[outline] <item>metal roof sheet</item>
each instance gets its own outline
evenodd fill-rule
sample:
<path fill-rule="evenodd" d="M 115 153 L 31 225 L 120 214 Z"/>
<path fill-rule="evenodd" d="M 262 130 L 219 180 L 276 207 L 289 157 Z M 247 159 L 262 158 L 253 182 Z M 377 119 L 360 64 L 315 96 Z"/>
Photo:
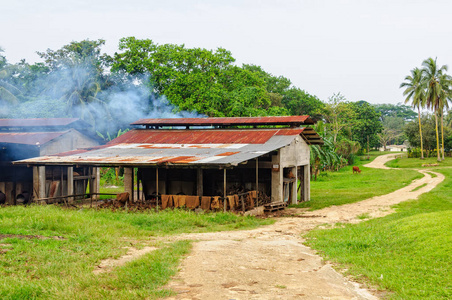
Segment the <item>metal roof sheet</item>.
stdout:
<path fill-rule="evenodd" d="M 166 147 L 160 148 L 158 144 L 132 144 L 128 143 L 116 144 L 112 144 L 107 147 L 99 147 L 93 150 L 73 152 L 73 151 L 57 155 L 38 157 L 15 162 L 19 164 L 46 164 L 63 165 L 67 164 L 88 165 L 136 165 L 145 166 L 166 165 L 191 166 L 200 165 L 213 167 L 235 165 L 240 163 L 263 155 L 264 154 L 283 147 L 291 143 L 295 137 L 286 135 L 272 137 L 265 144 L 165 144 Z"/>
<path fill-rule="evenodd" d="M 153 130 L 139 129 L 129 131 L 108 143 L 110 144 L 123 143 L 133 143 L 172 144 L 257 144 L 262 144 L 269 140 L 273 135 L 291 135 L 296 136 L 303 132 L 305 128 L 294 128 L 292 129 L 231 129 L 227 130 L 223 129 L 184 130 Z"/>
<path fill-rule="evenodd" d="M 66 126 L 73 123 L 81 120 L 77 118 L 32 118 L 28 119 L 0 119 L 0 127 L 47 127 Z"/>
<path fill-rule="evenodd" d="M 68 131 L 62 132 L 25 132 L 27 133 L 19 132 L 10 132 L 6 133 L 0 132 L 0 143 L 16 144 L 35 145 L 42 145 L 49 142 L 54 139 L 67 133 Z"/>
<path fill-rule="evenodd" d="M 281 116 L 259 117 L 235 117 L 213 118 L 189 118 L 149 119 L 141 119 L 130 124 L 134 125 L 161 126 L 247 126 L 270 125 L 282 125 L 299 126 L 302 124 L 314 124 L 314 121 L 309 116 L 305 115 L 306 116 Z"/>
<path fill-rule="evenodd" d="M 289 145 L 299 135 L 309 142 L 309 138 L 313 140 L 312 134 L 318 135 L 311 128 L 287 128 L 285 129 L 240 129 L 218 130 L 211 129 L 207 130 L 150 130 L 140 129 L 129 131 L 105 145 L 83 150 L 72 151 L 51 156 L 38 157 L 15 162 L 19 164 L 90 165 L 130 165 L 151 166 L 162 165 L 193 166 L 200 165 L 208 167 L 233 166 Z M 312 135 L 308 138 L 303 136 L 305 132 Z"/>

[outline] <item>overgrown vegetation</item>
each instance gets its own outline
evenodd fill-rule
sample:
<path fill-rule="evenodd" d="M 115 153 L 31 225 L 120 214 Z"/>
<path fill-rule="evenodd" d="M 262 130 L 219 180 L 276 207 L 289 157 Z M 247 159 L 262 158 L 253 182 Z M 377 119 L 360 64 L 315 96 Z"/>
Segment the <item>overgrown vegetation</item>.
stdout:
<path fill-rule="evenodd" d="M 390 299 L 450 299 L 452 295 L 452 275 L 450 268 L 452 261 L 449 251 L 452 246 L 452 239 L 450 233 L 452 229 L 452 196 L 450 192 L 452 185 L 452 169 L 439 169 L 434 171 L 440 172 L 446 176 L 446 180 L 431 192 L 421 195 L 419 200 L 402 203 L 396 206 L 398 212 L 382 218 L 374 219 L 353 225 L 348 224 L 341 228 L 311 231 L 308 235 L 308 244 L 322 253 L 327 259 L 337 263 L 339 268 L 347 269 L 347 273 L 354 276 L 359 280 L 392 292 Z"/>
<path fill-rule="evenodd" d="M 158 213 L 133 213 L 86 210 L 69 210 L 50 206 L 5 207 L 0 210 L 0 295 L 1 299 L 154 299 L 171 293 L 160 289 L 177 270 L 178 262 L 190 249 L 190 241 L 164 243 L 151 240 L 150 236 L 162 236 L 185 232 L 200 232 L 251 228 L 273 222 L 249 217 L 242 217 L 227 213 L 203 214 L 177 210 L 169 210 Z M 113 269 L 110 273 L 93 274 L 93 271 L 102 259 L 117 258 L 126 253 L 128 247 L 140 248 L 146 245 L 155 246 L 157 250 L 121 267 Z"/>

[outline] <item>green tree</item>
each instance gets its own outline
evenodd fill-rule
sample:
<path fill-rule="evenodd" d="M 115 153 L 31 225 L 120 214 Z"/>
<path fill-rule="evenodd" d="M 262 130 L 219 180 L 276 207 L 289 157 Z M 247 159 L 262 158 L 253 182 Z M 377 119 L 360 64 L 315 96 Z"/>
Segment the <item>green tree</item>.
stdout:
<path fill-rule="evenodd" d="M 6 58 L 1 54 L 4 49 L 0 48 L 0 105 L 3 107 L 2 110 L 5 110 L 5 106 L 16 105 L 19 101 L 18 97 L 21 95 L 21 91 L 9 83 L 8 80 L 11 76 L 11 70 L 10 66 L 7 62 Z M 1 116 L 5 112 L 2 112 Z"/>
<path fill-rule="evenodd" d="M 386 151 L 387 144 L 392 140 L 396 138 L 398 134 L 397 133 L 396 131 L 386 128 L 384 128 L 381 133 L 377 133 L 377 136 L 380 142 L 383 146 L 385 151 Z"/>
<path fill-rule="evenodd" d="M 406 140 L 406 136 L 404 134 L 404 129 L 406 122 L 403 117 L 393 116 L 388 116 L 384 118 L 383 119 L 382 124 L 384 129 L 388 130 L 392 132 L 393 132 L 393 137 L 389 142 L 397 145 L 401 144 Z"/>
<path fill-rule="evenodd" d="M 96 129 L 96 120 L 100 119 L 99 112 L 101 110 L 105 111 L 108 119 L 108 109 L 103 101 L 97 97 L 98 93 L 104 88 L 110 85 L 108 77 L 104 72 L 109 63 L 110 59 L 107 55 L 101 53 L 101 47 L 105 44 L 104 40 L 91 41 L 89 40 L 84 40 L 80 42 L 72 42 L 55 51 L 48 48 L 45 52 L 37 52 L 40 57 L 44 59 L 45 63 L 45 67 L 49 68 L 49 77 L 54 79 L 53 89 L 54 95 L 59 95 L 66 103 L 68 111 L 70 115 L 84 119 Z M 52 91 L 44 91 L 48 93 Z"/>
<path fill-rule="evenodd" d="M 426 113 L 421 115 L 421 121 L 423 125 L 423 144 L 427 154 L 428 154 L 436 149 L 436 137 L 435 120 L 434 115 Z M 413 121 L 406 124 L 404 131 L 407 137 L 409 143 L 411 147 L 420 147 L 420 137 L 418 127 L 418 121 Z M 450 133 L 450 129 L 447 127 L 445 133 L 447 137 Z"/>
<path fill-rule="evenodd" d="M 404 119 L 406 121 L 410 121 L 417 117 L 418 114 L 409 106 L 399 103 L 395 104 L 397 105 L 391 104 L 375 104 L 374 106 L 376 110 L 376 111 L 381 113 L 381 119 L 384 120 L 384 118 L 394 116 L 400 117 Z"/>
<path fill-rule="evenodd" d="M 323 109 L 323 113 L 324 117 L 327 122 L 327 127 L 331 132 L 333 139 L 333 143 L 336 144 L 339 133 L 346 127 L 352 127 L 353 121 L 356 117 L 356 114 L 352 107 L 343 95 L 339 92 L 328 98 L 328 102 L 326 102 Z"/>
<path fill-rule="evenodd" d="M 287 114 L 287 110 L 280 106 L 271 106 L 279 101 L 278 94 L 266 91 L 268 86 L 275 86 L 275 91 L 283 85 L 274 81 L 269 74 L 258 68 L 251 66 L 246 66 L 242 68 L 233 65 L 234 59 L 229 51 L 219 48 L 215 51 L 198 48 L 187 48 L 183 45 L 175 45 L 169 44 L 159 45 L 150 40 L 140 40 L 133 37 L 121 39 L 119 49 L 123 52 L 115 54 L 112 70 L 116 72 L 125 72 L 131 74 L 150 74 L 150 83 L 156 93 L 163 95 L 180 110 L 194 111 L 211 116 L 219 117 L 224 116 L 253 116 L 273 114 Z"/>
<path fill-rule="evenodd" d="M 337 170 L 340 166 L 342 162 L 342 157 L 336 153 L 333 142 L 332 142 L 331 138 L 324 138 L 324 145 L 320 146 L 318 145 L 310 145 L 310 157 L 311 173 L 311 177 L 313 174 L 315 181 L 318 175 L 322 169 L 325 170 Z"/>
<path fill-rule="evenodd" d="M 405 88 L 403 93 L 405 97 L 406 95 L 405 104 L 411 101 L 411 105 L 418 110 L 419 131 L 421 152 L 421 159 L 424 159 L 423 152 L 422 130 L 421 119 L 420 108 L 425 106 L 426 102 L 425 91 L 423 83 L 422 71 L 418 68 L 414 68 L 411 72 L 411 75 L 405 76 L 405 81 L 400 86 L 400 88 Z"/>
<path fill-rule="evenodd" d="M 451 83 L 451 79 L 449 75 L 445 74 L 447 68 L 446 64 L 438 68 L 436 59 L 428 58 L 422 62 L 423 67 L 422 71 L 424 79 L 424 83 L 426 90 L 426 107 L 433 109 L 435 117 L 435 125 L 437 144 L 437 160 L 441 162 L 439 141 L 438 124 L 438 117 L 441 117 L 441 124 L 442 126 L 443 115 L 442 111 L 446 105 L 447 99 L 450 98 L 451 93 L 450 89 Z M 442 152 L 444 157 L 444 141 L 442 144 Z M 440 127 L 443 133 L 443 126 Z"/>
<path fill-rule="evenodd" d="M 376 111 L 375 107 L 374 107 L 365 101 L 360 101 L 351 103 L 352 108 L 354 111 L 356 116 L 352 127 L 352 132 L 353 140 L 358 141 L 363 148 L 369 140 L 369 147 L 375 147 L 379 145 L 377 134 L 381 132 L 383 128 L 382 124 L 380 120 L 380 113 Z"/>

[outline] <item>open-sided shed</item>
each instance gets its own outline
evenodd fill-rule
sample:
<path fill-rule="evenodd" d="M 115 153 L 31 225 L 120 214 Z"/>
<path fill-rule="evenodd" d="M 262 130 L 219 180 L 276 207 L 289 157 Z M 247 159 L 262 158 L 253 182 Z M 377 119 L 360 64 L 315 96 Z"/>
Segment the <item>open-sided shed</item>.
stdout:
<path fill-rule="evenodd" d="M 132 196 L 132 201 L 156 198 L 164 200 L 161 195 L 179 195 L 201 197 L 219 197 L 223 199 L 240 191 L 255 191 L 261 204 L 266 199 L 272 202 L 297 203 L 297 180 L 301 180 L 300 187 L 301 200 L 309 200 L 309 144 L 321 144 L 322 140 L 312 128 L 299 126 L 314 123 L 308 116 L 292 116 L 286 117 L 232 118 L 148 119 L 140 120 L 132 124 L 142 127 L 127 132 L 103 146 L 23 160 L 15 163 L 33 166 L 37 177 L 35 181 L 36 199 L 46 198 L 44 193 L 39 193 L 48 179 L 45 175 L 45 168 L 67 168 L 64 173 L 72 175 L 76 167 L 92 180 L 90 194 L 97 194 L 98 168 L 104 166 L 124 167 L 125 190 Z M 73 184 L 66 189 L 74 193 Z M 134 182 L 135 173 L 138 182 Z"/>

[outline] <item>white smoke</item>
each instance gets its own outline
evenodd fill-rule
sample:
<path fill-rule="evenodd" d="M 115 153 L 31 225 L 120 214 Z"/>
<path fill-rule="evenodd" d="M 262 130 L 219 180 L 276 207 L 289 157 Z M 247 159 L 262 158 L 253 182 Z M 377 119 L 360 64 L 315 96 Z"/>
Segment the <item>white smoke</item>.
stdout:
<path fill-rule="evenodd" d="M 149 75 L 135 76 L 129 76 L 118 74 L 111 74 L 113 84 L 102 90 L 95 92 L 91 90 L 96 88 L 96 81 L 92 79 L 95 73 L 92 67 L 76 66 L 70 68 L 66 67 L 60 70 L 52 71 L 50 75 L 46 74 L 35 78 L 34 82 L 28 83 L 31 87 L 21 99 L 31 99 L 14 105 L 3 102 L 0 98 L 0 104 L 3 118 L 27 118 L 80 117 L 92 125 L 94 130 L 103 133 L 115 134 L 120 129 L 128 128 L 130 123 L 143 118 L 175 118 L 204 117 L 196 112 L 180 111 L 163 96 L 157 95 L 149 85 Z M 86 103 L 79 103 L 77 96 L 82 93 L 91 92 L 90 97 L 85 97 Z"/>

